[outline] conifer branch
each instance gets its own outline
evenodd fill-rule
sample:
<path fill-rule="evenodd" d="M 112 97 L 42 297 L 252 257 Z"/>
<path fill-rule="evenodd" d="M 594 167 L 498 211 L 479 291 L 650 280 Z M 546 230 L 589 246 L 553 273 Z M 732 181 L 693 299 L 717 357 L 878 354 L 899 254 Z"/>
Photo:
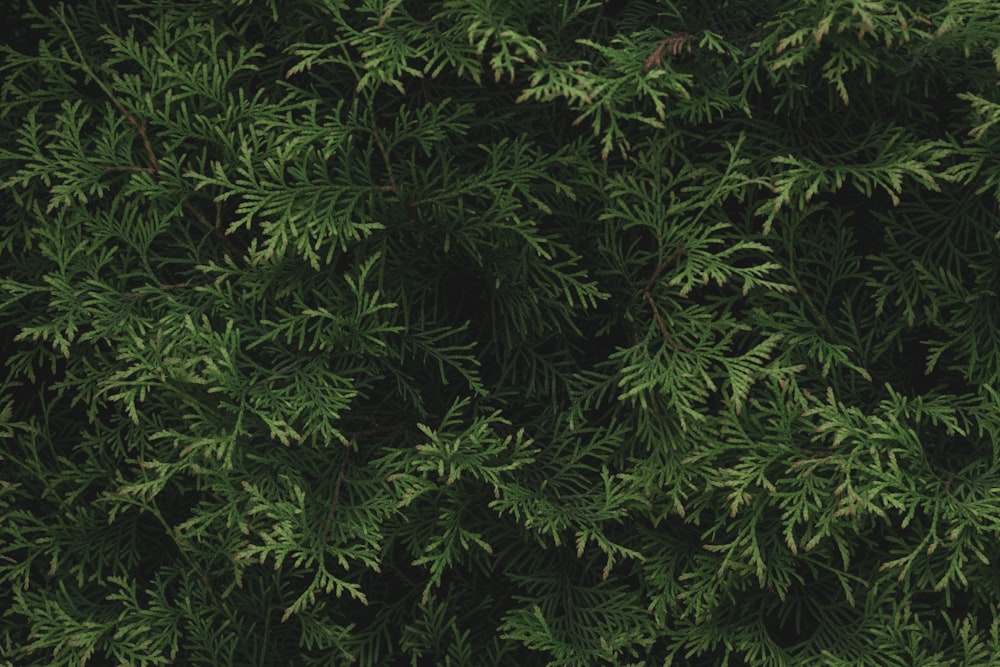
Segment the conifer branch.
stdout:
<path fill-rule="evenodd" d="M 216 202 L 216 224 L 212 224 L 189 200 L 184 199 L 181 206 L 198 221 L 205 229 L 219 240 L 226 247 L 232 258 L 242 265 L 244 260 L 244 255 L 224 232 L 219 215 L 221 203 Z M 152 166 L 146 169 L 139 168 L 139 170 L 151 173 L 157 178 L 162 180 L 165 178 L 148 132 L 146 119 L 136 119 L 117 98 L 113 96 L 112 101 L 129 123 L 135 127 L 139 133 L 149 161 Z"/>
<path fill-rule="evenodd" d="M 148 132 L 146 118 L 139 119 L 127 109 L 109 85 L 93 71 L 87 63 L 87 59 L 66 19 L 65 7 L 60 6 L 58 10 L 59 18 L 73 44 L 79 60 L 77 65 L 103 92 L 124 117 L 139 133 L 150 167 L 130 166 L 119 167 L 115 166 L 103 168 L 107 171 L 132 171 L 151 174 L 158 179 L 164 180 L 164 175 L 157 155 Z M 236 262 L 242 265 L 244 261 L 244 253 L 240 251 L 220 227 L 211 225 L 201 213 L 186 198 L 182 203 L 182 207 L 194 216 L 198 222 L 223 243 L 227 250 Z"/>

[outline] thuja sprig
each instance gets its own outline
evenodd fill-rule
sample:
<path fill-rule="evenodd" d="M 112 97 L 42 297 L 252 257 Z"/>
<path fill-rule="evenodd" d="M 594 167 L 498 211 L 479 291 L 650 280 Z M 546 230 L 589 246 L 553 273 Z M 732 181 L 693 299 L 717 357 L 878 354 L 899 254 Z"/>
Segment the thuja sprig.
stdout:
<path fill-rule="evenodd" d="M 102 167 L 106 172 L 125 171 L 148 174 L 162 181 L 166 179 L 148 130 L 147 120 L 138 118 L 128 110 L 106 81 L 97 75 L 89 65 L 87 56 L 80 47 L 73 29 L 67 21 L 65 5 L 59 5 L 56 10 L 57 15 L 76 52 L 77 60 L 66 61 L 84 72 L 91 81 L 97 85 L 138 134 L 142 142 L 149 166 L 131 165 L 117 165 Z M 244 261 L 244 252 L 237 248 L 223 228 L 221 202 L 215 201 L 215 223 L 210 222 L 205 215 L 186 198 L 181 201 L 181 206 L 205 229 L 221 242 L 235 261 L 241 265 Z"/>

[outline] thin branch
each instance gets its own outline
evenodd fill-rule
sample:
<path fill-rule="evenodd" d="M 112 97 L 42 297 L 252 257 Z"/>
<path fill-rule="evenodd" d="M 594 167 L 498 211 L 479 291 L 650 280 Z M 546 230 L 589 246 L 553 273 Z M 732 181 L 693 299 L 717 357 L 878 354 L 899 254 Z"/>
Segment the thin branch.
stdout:
<path fill-rule="evenodd" d="M 321 533 L 320 542 L 325 543 L 333 522 L 340 501 L 341 491 L 349 462 L 350 448 L 346 446 L 339 467 L 332 496 Z M 409 424 L 395 424 L 388 426 L 377 426 L 373 428 L 345 434 L 352 439 L 366 435 L 401 430 L 408 428 Z"/>
<path fill-rule="evenodd" d="M 350 439 L 354 439 L 367 436 L 390 432 L 393 432 L 407 429 L 411 427 L 411 424 L 397 424 L 382 426 L 375 426 L 375 427 L 358 431 L 354 431 L 345 433 L 345 436 Z"/>
<path fill-rule="evenodd" d="M 164 291 L 209 285 L 214 281 L 211 279 L 203 279 L 194 281 L 187 281 L 179 283 L 161 284 L 157 285 L 158 289 Z M 131 298 L 144 298 L 151 295 L 148 292 L 144 293 L 133 290 L 125 293 L 125 296 Z"/>
<path fill-rule="evenodd" d="M 382 141 L 379 135 L 377 128 L 373 128 L 371 132 L 382 157 L 388 176 L 390 183 L 389 187 L 382 186 L 376 189 L 387 189 L 395 194 L 399 196 L 399 189 L 394 174 L 389 153 Z"/>
<path fill-rule="evenodd" d="M 591 28 L 587 39 L 592 42 L 596 38 L 599 28 L 601 22 L 604 18 L 607 5 L 607 2 L 603 2 L 598 9 L 591 26 Z"/>
<path fill-rule="evenodd" d="M 663 271 L 678 257 L 683 255 L 687 252 L 682 246 L 678 246 L 664 259 L 659 263 L 644 288 L 643 292 L 649 292 L 654 284 L 659 278 Z M 660 239 L 658 238 L 658 244 L 660 243 Z"/>
<path fill-rule="evenodd" d="M 655 301 L 649 291 L 644 291 L 644 295 L 650 306 L 655 319 L 662 334 L 670 346 L 675 349 L 687 353 L 691 352 L 691 349 L 682 345 L 668 332 L 665 321 L 660 312 Z"/>
<path fill-rule="evenodd" d="M 215 221 L 214 228 L 218 231 L 222 232 L 222 202 L 217 199 L 214 200 L 215 208 Z"/>
<path fill-rule="evenodd" d="M 425 106 L 431 104 L 431 98 L 429 90 L 426 81 L 425 77 L 421 76 L 419 79 L 420 86 Z"/>
<path fill-rule="evenodd" d="M 711 30 L 720 35 L 722 31 L 714 12 L 713 3 L 709 0 L 700 0 L 700 2 L 704 16 Z"/>
<path fill-rule="evenodd" d="M 161 173 L 161 168 L 158 161 L 157 155 L 153 149 L 152 144 L 147 131 L 147 121 L 144 117 L 138 127 L 148 157 L 154 169 L 159 173 Z"/>
<path fill-rule="evenodd" d="M 664 259 L 658 264 L 653 274 L 647 282 L 642 291 L 642 293 L 650 306 L 654 317 L 663 336 L 670 346 L 676 350 L 688 353 L 692 350 L 680 344 L 669 332 L 667 328 L 666 323 L 660 311 L 652 294 L 652 287 L 659 278 L 663 271 L 678 257 L 682 255 L 686 252 L 682 246 L 678 246 Z M 659 237 L 657 240 L 659 245 L 660 240 Z"/>
<path fill-rule="evenodd" d="M 272 613 L 273 611 L 273 603 L 269 602 L 265 610 L 264 615 L 263 642 L 263 646 L 268 646 Z M 266 660 L 268 659 L 268 655 L 266 651 L 262 651 L 260 655 L 260 664 L 262 665 L 266 664 Z"/>
<path fill-rule="evenodd" d="M 101 169 L 106 172 L 117 172 L 119 171 L 124 172 L 147 173 L 155 176 L 159 174 L 156 169 L 152 167 L 143 167 L 135 165 L 129 165 L 125 166 L 102 166 Z"/>
<path fill-rule="evenodd" d="M 349 459 L 350 449 L 345 447 L 343 457 L 341 461 L 335 482 L 333 494 L 321 533 L 320 542 L 325 543 L 333 522 L 340 499 L 342 484 L 345 477 Z"/>
<path fill-rule="evenodd" d="M 232 241 L 222 230 L 220 225 L 214 225 L 195 207 L 189 201 L 184 200 L 182 204 L 183 208 L 191 214 L 204 227 L 223 243 L 234 259 L 241 264 L 243 263 L 243 254 L 235 245 Z"/>

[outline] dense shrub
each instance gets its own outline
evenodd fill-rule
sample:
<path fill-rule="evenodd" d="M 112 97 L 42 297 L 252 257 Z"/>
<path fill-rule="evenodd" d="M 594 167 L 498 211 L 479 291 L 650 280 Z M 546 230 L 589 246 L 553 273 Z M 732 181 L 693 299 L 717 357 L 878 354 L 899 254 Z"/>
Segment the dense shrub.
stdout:
<path fill-rule="evenodd" d="M 104 665 L 991 665 L 1000 653 L 1000 250 L 997 196 L 1000 185 L 1000 2 L 867 0 L 88 0 L 34 6 L 10 27 L 0 102 L 0 341 L 5 359 L 0 408 L 0 659 L 17 666 Z"/>

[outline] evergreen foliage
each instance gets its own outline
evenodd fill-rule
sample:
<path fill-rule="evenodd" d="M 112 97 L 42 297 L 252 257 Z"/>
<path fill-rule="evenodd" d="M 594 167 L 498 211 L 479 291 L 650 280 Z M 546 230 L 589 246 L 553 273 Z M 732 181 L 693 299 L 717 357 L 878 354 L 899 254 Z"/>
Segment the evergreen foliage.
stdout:
<path fill-rule="evenodd" d="M 86 0 L 25 4 L 0 67 L 0 347 L 0 663 L 9 667 L 92 665 L 394 665 L 993 666 L 1000 654 L 1000 334 L 1000 2 L 989 0 Z"/>

